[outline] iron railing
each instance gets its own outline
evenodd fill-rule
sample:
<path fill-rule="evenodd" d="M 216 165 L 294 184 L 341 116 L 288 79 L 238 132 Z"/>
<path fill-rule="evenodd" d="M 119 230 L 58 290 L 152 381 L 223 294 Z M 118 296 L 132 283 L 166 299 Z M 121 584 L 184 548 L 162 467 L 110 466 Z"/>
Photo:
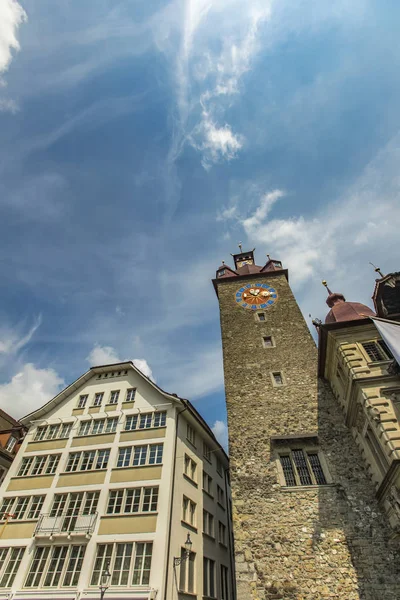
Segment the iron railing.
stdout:
<path fill-rule="evenodd" d="M 97 512 L 89 514 L 81 513 L 73 514 L 65 513 L 55 516 L 50 513 L 40 515 L 34 534 L 34 536 L 44 536 L 44 537 L 62 534 L 74 534 L 89 535 L 93 533 L 94 527 L 97 519 L 98 513 Z"/>

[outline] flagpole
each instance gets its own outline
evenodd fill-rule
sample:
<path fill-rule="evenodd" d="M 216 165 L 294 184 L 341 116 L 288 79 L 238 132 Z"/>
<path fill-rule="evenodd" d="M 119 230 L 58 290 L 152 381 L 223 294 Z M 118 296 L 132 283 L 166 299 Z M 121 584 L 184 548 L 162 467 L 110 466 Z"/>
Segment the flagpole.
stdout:
<path fill-rule="evenodd" d="M 375 316 L 367 315 L 360 313 L 360 316 L 367 318 L 369 318 L 372 320 L 376 320 L 400 326 L 400 322 L 381 318 Z"/>

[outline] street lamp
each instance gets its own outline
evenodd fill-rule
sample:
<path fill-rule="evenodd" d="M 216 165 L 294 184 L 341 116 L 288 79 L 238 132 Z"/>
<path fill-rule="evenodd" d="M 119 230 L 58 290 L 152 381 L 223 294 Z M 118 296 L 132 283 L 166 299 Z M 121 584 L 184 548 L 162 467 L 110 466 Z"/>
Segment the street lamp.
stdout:
<path fill-rule="evenodd" d="M 185 549 L 186 551 L 184 555 L 180 557 L 174 557 L 174 567 L 178 566 L 183 562 L 189 558 L 191 552 L 192 546 L 192 542 L 190 538 L 190 534 L 188 532 L 187 537 L 185 544 Z"/>
<path fill-rule="evenodd" d="M 105 566 L 105 568 L 102 573 L 99 587 L 100 589 L 100 600 L 104 598 L 105 593 L 109 586 L 110 582 L 111 574 L 109 569 L 110 565 L 110 562 L 108 561 Z"/>

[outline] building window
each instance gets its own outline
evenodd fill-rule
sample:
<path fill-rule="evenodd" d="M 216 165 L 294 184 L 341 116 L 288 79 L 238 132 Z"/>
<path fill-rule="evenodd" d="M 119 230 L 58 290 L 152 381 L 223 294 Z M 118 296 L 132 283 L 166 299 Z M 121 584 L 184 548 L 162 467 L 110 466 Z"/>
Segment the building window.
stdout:
<path fill-rule="evenodd" d="M 196 440 L 195 430 L 188 424 L 187 425 L 187 432 L 186 436 L 188 441 L 194 446 L 195 446 Z"/>
<path fill-rule="evenodd" d="M 109 570 L 112 574 L 110 584 L 112 586 L 149 585 L 152 555 L 152 542 L 131 542 L 129 543 L 119 543 L 98 545 L 96 557 L 90 585 L 98 587 L 100 583 L 102 574 L 108 564 Z"/>
<path fill-rule="evenodd" d="M 129 431 L 138 429 L 142 429 L 162 427 L 166 426 L 166 411 L 161 412 L 143 413 L 139 414 L 129 415 L 126 418 L 125 427 L 125 431 Z"/>
<path fill-rule="evenodd" d="M 203 510 L 203 533 L 204 533 L 213 538 L 214 538 L 215 534 L 214 533 L 214 517 L 212 514 L 205 510 Z"/>
<path fill-rule="evenodd" d="M 266 320 L 266 316 L 264 312 L 258 312 L 257 314 L 256 312 L 256 317 L 259 322 L 264 322 Z"/>
<path fill-rule="evenodd" d="M 216 470 L 218 474 L 222 477 L 223 471 L 223 467 L 221 462 L 217 457 L 216 464 Z"/>
<path fill-rule="evenodd" d="M 65 471 L 68 472 L 83 471 L 107 469 L 110 453 L 110 449 L 106 449 L 104 450 L 94 450 L 79 452 L 74 452 L 69 454 L 68 460 Z"/>
<path fill-rule="evenodd" d="M 213 598 L 216 597 L 215 578 L 215 561 L 205 557 L 203 559 L 203 596 L 209 597 Z"/>
<path fill-rule="evenodd" d="M 58 465 L 60 458 L 61 454 L 57 454 L 53 455 L 46 455 L 30 457 L 26 457 L 22 459 L 21 465 L 19 470 L 16 476 L 37 476 L 41 475 L 54 474 Z"/>
<path fill-rule="evenodd" d="M 284 382 L 283 377 L 281 372 L 273 372 L 272 374 L 273 382 L 274 386 L 280 386 L 284 385 Z"/>
<path fill-rule="evenodd" d="M 5 449 L 7 451 L 11 453 L 14 449 L 17 443 L 17 439 L 13 436 L 10 436 L 6 444 Z"/>
<path fill-rule="evenodd" d="M 217 501 L 223 508 L 225 505 L 225 494 L 222 488 L 218 485 L 217 486 Z"/>
<path fill-rule="evenodd" d="M 4 498 L 0 508 L 0 519 L 5 520 L 8 515 L 13 515 L 13 520 L 23 520 L 38 519 L 45 497 L 44 495 L 38 495 L 36 496 L 23 496 Z"/>
<path fill-rule="evenodd" d="M 203 456 L 207 461 L 211 463 L 211 450 L 209 446 L 204 442 L 203 443 Z"/>
<path fill-rule="evenodd" d="M 131 388 L 127 390 L 126 399 L 125 397 L 125 402 L 133 402 L 135 398 L 136 390 L 136 388 Z"/>
<path fill-rule="evenodd" d="M 86 405 L 88 399 L 88 395 L 81 395 L 79 398 L 77 407 L 80 408 L 84 408 Z"/>
<path fill-rule="evenodd" d="M 221 276 L 225 275 L 226 270 L 224 269 L 222 269 L 218 271 L 218 277 L 223 277 Z"/>
<path fill-rule="evenodd" d="M 80 427 L 78 432 L 78 436 L 95 435 L 105 433 L 115 433 L 117 427 L 118 421 L 117 416 L 112 418 L 104 419 L 92 419 L 81 422 Z"/>
<path fill-rule="evenodd" d="M 98 490 L 93 492 L 75 492 L 55 495 L 50 513 L 51 518 L 64 516 L 63 522 L 61 525 L 61 531 L 73 531 L 78 517 L 80 515 L 92 515 L 96 513 L 100 493 Z"/>
<path fill-rule="evenodd" d="M 66 423 L 62 424 L 56 424 L 43 426 L 39 426 L 36 431 L 35 440 L 36 441 L 51 440 L 63 438 L 68 438 L 72 429 L 72 423 Z"/>
<path fill-rule="evenodd" d="M 109 496 L 107 510 L 107 514 L 127 514 L 147 512 L 157 512 L 158 496 L 158 487 L 139 487 L 137 488 L 131 488 L 114 490 L 110 491 Z"/>
<path fill-rule="evenodd" d="M 182 513 L 182 520 L 193 527 L 196 527 L 196 505 L 193 501 L 188 498 L 184 496 L 183 498 Z"/>
<path fill-rule="evenodd" d="M 362 343 L 362 345 L 370 360 L 370 361 L 375 362 L 384 361 L 393 359 L 393 356 L 389 349 L 383 340 L 376 341 L 371 341 Z"/>
<path fill-rule="evenodd" d="M 229 596 L 229 586 L 228 569 L 225 565 L 220 565 L 220 571 L 221 593 L 221 600 L 228 600 Z"/>
<path fill-rule="evenodd" d="M 195 558 L 196 556 L 194 552 L 190 552 L 189 556 L 187 560 L 182 560 L 180 567 L 179 591 L 193 594 L 195 591 Z M 187 556 L 187 552 L 185 548 L 181 548 L 181 559 L 183 559 Z"/>
<path fill-rule="evenodd" d="M 263 347 L 266 348 L 275 347 L 275 344 L 272 336 L 264 336 L 263 339 Z"/>
<path fill-rule="evenodd" d="M 14 580 L 21 562 L 25 549 L 21 547 L 4 547 L 0 549 L 0 588 L 7 588 L 12 586 Z"/>
<path fill-rule="evenodd" d="M 279 456 L 286 486 L 292 487 L 295 486 L 322 485 L 328 484 L 323 470 L 318 452 L 315 450 L 306 451 L 302 449 L 293 449 L 288 452 Z"/>
<path fill-rule="evenodd" d="M 25 583 L 25 587 L 30 588 L 66 587 L 77 586 L 83 562 L 85 550 L 85 546 L 73 545 L 68 545 L 64 546 L 42 546 L 37 547 L 33 558 L 27 578 Z"/>
<path fill-rule="evenodd" d="M 203 472 L 203 490 L 212 496 L 213 495 L 212 478 L 204 470 Z"/>
<path fill-rule="evenodd" d="M 118 390 L 114 391 L 112 391 L 110 397 L 109 404 L 116 404 L 118 403 L 120 391 Z"/>
<path fill-rule="evenodd" d="M 103 392 L 99 393 L 96 393 L 94 398 L 93 405 L 93 406 L 97 407 L 101 405 L 102 403 L 103 398 L 104 394 Z"/>
<path fill-rule="evenodd" d="M 134 467 L 147 465 L 162 464 L 163 452 L 163 444 L 150 444 L 146 445 L 142 445 L 123 447 L 119 449 L 119 453 L 117 461 L 117 467 Z"/>
<path fill-rule="evenodd" d="M 219 543 L 225 546 L 227 545 L 226 532 L 226 526 L 220 521 L 219 520 L 218 527 L 218 539 Z"/>
<path fill-rule="evenodd" d="M 196 462 L 192 459 L 186 454 L 185 453 L 184 460 L 184 474 L 188 477 L 194 482 L 196 482 L 196 475 L 197 467 Z"/>

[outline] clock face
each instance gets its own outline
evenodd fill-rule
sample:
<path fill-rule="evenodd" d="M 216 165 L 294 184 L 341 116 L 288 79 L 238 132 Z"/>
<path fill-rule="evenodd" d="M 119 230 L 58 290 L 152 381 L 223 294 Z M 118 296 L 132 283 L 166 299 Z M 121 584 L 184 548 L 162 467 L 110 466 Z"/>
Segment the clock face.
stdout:
<path fill-rule="evenodd" d="M 238 306 L 252 310 L 268 308 L 278 301 L 278 294 L 274 288 L 266 284 L 246 284 L 246 285 L 237 290 L 235 294 L 235 300 Z"/>

